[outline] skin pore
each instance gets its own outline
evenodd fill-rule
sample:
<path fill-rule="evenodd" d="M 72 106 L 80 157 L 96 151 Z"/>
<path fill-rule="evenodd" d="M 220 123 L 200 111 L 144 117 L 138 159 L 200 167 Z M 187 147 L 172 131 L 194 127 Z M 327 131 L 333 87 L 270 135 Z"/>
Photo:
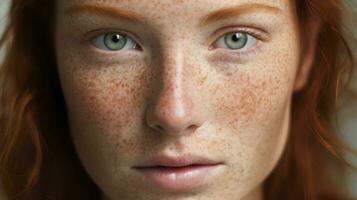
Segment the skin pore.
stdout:
<path fill-rule="evenodd" d="M 312 55 L 303 58 L 300 54 L 298 29 L 292 0 L 197 0 L 193 1 L 171 0 L 57 0 L 56 23 L 56 50 L 58 69 L 67 109 L 72 138 L 78 155 L 85 169 L 103 193 L 103 200 L 262 200 L 262 184 L 277 163 L 284 149 L 289 129 L 291 95 L 304 84 L 311 62 Z M 141 175 L 130 168 L 156 154 L 178 155 L 184 153 L 197 154 L 224 163 L 223 170 L 211 179 L 207 186 L 188 192 L 164 191 L 145 182 Z M 240 49 L 230 49 L 226 44 L 234 40 L 223 40 L 229 33 L 241 33 L 249 41 Z M 124 49 L 113 50 L 107 47 L 116 47 L 112 40 L 105 40 L 106 33 L 118 33 L 127 38 Z"/>

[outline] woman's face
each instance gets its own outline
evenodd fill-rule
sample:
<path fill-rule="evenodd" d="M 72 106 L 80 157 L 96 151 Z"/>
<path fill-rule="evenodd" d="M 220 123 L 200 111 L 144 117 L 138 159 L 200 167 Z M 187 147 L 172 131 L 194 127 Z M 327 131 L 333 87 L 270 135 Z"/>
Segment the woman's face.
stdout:
<path fill-rule="evenodd" d="M 112 200 L 219 200 L 261 199 L 262 183 L 271 172 L 282 154 L 288 134 L 289 126 L 291 97 L 296 87 L 300 60 L 298 30 L 293 5 L 289 0 L 197 0 L 193 1 L 171 0 L 57 0 L 56 23 L 56 50 L 59 75 L 66 103 L 72 137 L 78 155 L 86 170 L 103 193 L 103 199 Z M 202 166 L 195 171 L 191 165 L 184 174 L 183 167 L 150 168 L 145 173 L 135 168 L 156 156 L 176 157 L 183 155 L 199 155 L 220 163 L 214 166 Z"/>

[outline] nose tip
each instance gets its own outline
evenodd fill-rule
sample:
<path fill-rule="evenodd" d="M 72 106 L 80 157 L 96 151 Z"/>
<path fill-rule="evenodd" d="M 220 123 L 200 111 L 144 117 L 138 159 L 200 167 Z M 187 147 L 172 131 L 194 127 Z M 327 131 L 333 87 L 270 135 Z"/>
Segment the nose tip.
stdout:
<path fill-rule="evenodd" d="M 146 113 L 147 124 L 153 129 L 158 132 L 167 134 L 172 135 L 184 135 L 192 133 L 204 123 L 204 120 L 202 114 L 198 109 L 196 105 L 190 104 L 183 105 L 180 99 L 172 99 L 174 100 L 168 103 L 166 98 L 166 102 L 160 102 L 156 104 L 149 107 Z"/>

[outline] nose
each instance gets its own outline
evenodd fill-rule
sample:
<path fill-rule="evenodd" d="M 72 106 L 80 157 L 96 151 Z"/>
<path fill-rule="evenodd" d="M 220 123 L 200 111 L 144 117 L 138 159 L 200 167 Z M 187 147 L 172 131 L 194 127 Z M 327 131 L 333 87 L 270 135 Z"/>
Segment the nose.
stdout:
<path fill-rule="evenodd" d="M 168 134 L 172 136 L 179 136 L 191 134 L 205 122 L 205 117 L 206 115 L 203 108 L 203 104 L 198 99 L 199 95 L 194 83 L 195 76 L 185 63 L 183 52 L 177 49 L 168 54 L 162 55 L 158 62 L 158 74 L 155 74 L 156 76 L 154 92 L 151 101 L 146 110 L 146 119 L 148 126 L 155 130 L 157 132 L 164 134 Z"/>

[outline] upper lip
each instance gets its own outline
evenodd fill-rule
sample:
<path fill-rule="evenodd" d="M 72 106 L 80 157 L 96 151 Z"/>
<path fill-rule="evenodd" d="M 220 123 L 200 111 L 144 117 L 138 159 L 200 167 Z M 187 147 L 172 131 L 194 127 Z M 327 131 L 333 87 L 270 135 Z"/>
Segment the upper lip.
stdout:
<path fill-rule="evenodd" d="M 176 156 L 170 156 L 162 154 L 161 155 L 157 155 L 152 157 L 152 158 L 145 161 L 136 166 L 134 166 L 134 168 L 147 167 L 159 166 L 174 167 L 179 167 L 193 165 L 208 165 L 221 164 L 224 162 L 212 160 L 208 158 L 201 156 L 190 154 L 183 154 Z"/>

